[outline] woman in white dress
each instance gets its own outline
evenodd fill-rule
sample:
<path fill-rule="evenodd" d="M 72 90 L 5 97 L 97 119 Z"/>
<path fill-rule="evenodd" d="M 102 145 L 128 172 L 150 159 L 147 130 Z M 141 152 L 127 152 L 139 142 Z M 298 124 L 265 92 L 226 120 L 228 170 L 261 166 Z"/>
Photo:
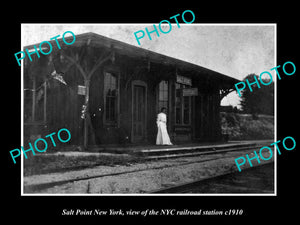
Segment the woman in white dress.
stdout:
<path fill-rule="evenodd" d="M 158 131 L 156 141 L 156 145 L 172 145 L 167 131 L 167 127 L 166 122 L 167 124 L 166 108 L 163 107 L 161 110 L 161 112 L 157 115 L 157 119 L 156 124 L 157 122 Z"/>

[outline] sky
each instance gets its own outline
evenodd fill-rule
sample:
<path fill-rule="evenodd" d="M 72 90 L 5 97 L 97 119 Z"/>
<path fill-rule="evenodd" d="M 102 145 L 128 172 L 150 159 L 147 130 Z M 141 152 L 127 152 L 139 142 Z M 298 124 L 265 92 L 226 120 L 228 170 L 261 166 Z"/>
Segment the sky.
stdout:
<path fill-rule="evenodd" d="M 138 45 L 134 33 L 142 29 L 146 34 L 145 27 L 152 32 L 154 24 L 158 27 L 158 23 L 146 24 L 22 24 L 21 28 L 22 42 L 22 47 L 48 40 L 52 37 L 62 34 L 67 31 L 72 31 L 75 35 L 88 32 L 92 32 L 114 39 L 136 46 L 199 65 L 201 66 L 241 80 L 249 74 L 254 73 L 258 75 L 264 71 L 269 71 L 273 76 L 274 80 L 276 76 L 274 72 L 269 70 L 275 66 L 276 43 L 276 29 L 275 24 L 200 24 L 198 23 L 186 24 L 182 22 L 179 28 L 175 22 L 171 24 L 171 31 L 165 34 L 161 32 L 159 38 L 155 32 L 151 34 L 152 40 L 149 40 L 147 33 L 140 41 L 141 45 Z M 221 105 L 228 105 L 239 106 L 240 99 L 235 90 L 222 100 Z M 163 23 L 162 28 L 165 32 L 169 30 L 169 24 Z"/>

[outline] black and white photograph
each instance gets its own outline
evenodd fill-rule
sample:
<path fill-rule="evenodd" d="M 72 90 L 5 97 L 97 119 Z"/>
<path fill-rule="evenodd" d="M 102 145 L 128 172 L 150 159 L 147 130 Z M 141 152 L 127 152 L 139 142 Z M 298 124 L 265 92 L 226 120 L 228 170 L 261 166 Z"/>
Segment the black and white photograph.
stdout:
<path fill-rule="evenodd" d="M 23 158 L 23 194 L 73 195 L 132 194 L 136 195 L 183 194 L 215 195 L 220 194 L 257 194 L 276 195 L 274 160 L 276 153 L 261 148 L 275 142 L 274 111 L 276 75 L 270 69 L 276 67 L 276 24 L 185 24 L 167 23 L 158 25 L 147 24 L 22 24 L 22 41 L 25 58 L 23 60 L 23 145 L 26 150 L 31 142 L 36 154 L 26 151 L 27 158 Z M 138 40 L 134 35 L 136 31 L 150 35 Z M 264 159 L 255 158 L 254 150 Z"/>
<path fill-rule="evenodd" d="M 284 2 L 265 5 L 253 2 L 217 2 L 197 3 L 198 7 L 173 2 L 165 5 L 152 2 L 113 2 L 113 5 L 91 2 L 57 2 L 29 3 L 7 8 L 8 13 L 2 15 L 3 28 L 2 37 L 2 103 L 3 151 L 2 155 L 4 198 L 3 220 L 13 222 L 19 217 L 22 223 L 109 224 L 181 223 L 186 224 L 271 224 L 278 221 L 294 221 L 298 216 L 297 195 L 298 152 L 296 143 L 298 130 L 297 83 L 297 42 L 296 5 Z"/>

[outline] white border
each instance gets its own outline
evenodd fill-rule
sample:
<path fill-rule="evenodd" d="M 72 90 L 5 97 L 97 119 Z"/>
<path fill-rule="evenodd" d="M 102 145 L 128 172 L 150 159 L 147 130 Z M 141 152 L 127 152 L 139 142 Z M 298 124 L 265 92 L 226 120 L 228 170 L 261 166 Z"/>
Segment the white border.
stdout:
<path fill-rule="evenodd" d="M 151 196 L 149 197 L 158 196 L 180 196 L 184 197 L 189 196 L 277 196 L 277 151 L 274 150 L 274 193 L 266 194 L 247 194 L 249 193 L 241 194 L 232 193 L 220 194 L 209 194 L 211 193 L 203 194 L 141 194 L 66 194 L 48 194 L 50 193 L 42 194 L 34 194 L 24 193 L 23 184 L 24 180 L 23 179 L 23 157 L 21 157 L 21 196 Z M 197 25 L 204 26 L 274 26 L 274 68 L 277 64 L 277 24 L 275 23 L 219 23 L 194 23 L 192 24 L 180 24 L 180 26 L 184 25 L 191 26 Z M 24 60 L 21 63 L 21 146 L 23 146 L 24 136 L 24 123 L 23 119 L 24 109 L 24 95 L 23 91 L 24 87 L 23 73 L 24 69 Z M 113 23 L 109 24 L 105 23 L 101 24 L 91 23 L 93 24 L 85 23 L 71 23 L 67 24 L 53 23 L 40 23 L 43 24 L 52 26 L 57 25 L 82 25 L 106 25 L 110 26 L 115 25 L 154 25 L 147 23 L 141 23 L 137 24 L 135 23 L 123 24 Z M 277 140 L 277 81 L 277 77 L 275 74 L 274 89 L 275 94 L 274 103 L 274 142 L 278 141 Z M 23 24 L 31 24 L 31 23 L 25 23 L 21 23 L 21 51 L 24 47 L 23 32 Z M 32 23 L 32 26 L 38 24 L 38 23 Z"/>
<path fill-rule="evenodd" d="M 22 59 L 21 64 L 21 146 L 24 146 L 24 62 Z M 24 158 L 21 153 L 21 196 L 27 195 L 28 194 L 24 194 L 24 188 L 23 190 L 24 185 L 23 174 L 24 174 L 23 169 L 24 165 L 23 164 Z M 21 47 L 20 49 L 22 50 L 24 45 L 23 42 L 23 35 L 24 33 L 22 23 L 21 26 Z"/>

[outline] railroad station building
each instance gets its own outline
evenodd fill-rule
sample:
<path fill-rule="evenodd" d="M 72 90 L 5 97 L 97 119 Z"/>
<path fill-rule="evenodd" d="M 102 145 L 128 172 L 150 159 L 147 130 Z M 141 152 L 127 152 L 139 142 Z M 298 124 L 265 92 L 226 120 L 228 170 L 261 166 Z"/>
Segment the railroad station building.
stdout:
<path fill-rule="evenodd" d="M 51 41 L 53 49 L 50 55 L 31 55 L 32 61 L 25 57 L 23 64 L 23 100 L 24 142 L 41 137 L 63 128 L 67 128 L 71 133 L 72 137 L 69 144 L 87 147 L 98 145 L 134 143 L 138 144 L 155 144 L 157 131 L 156 116 L 162 107 L 167 107 L 168 131 L 172 142 L 176 144 L 195 141 L 218 141 L 222 138 L 219 113 L 221 99 L 234 89 L 234 84 L 240 81 L 215 71 L 187 62 L 134 46 L 93 33 L 76 34 L 76 41 L 71 45 L 66 45 L 61 39 L 57 39 L 62 49 L 58 49 L 55 40 Z M 24 51 L 33 49 L 35 45 L 24 46 Z M 49 52 L 45 48 L 43 52 Z M 39 46 L 39 42 L 35 46 Z"/>

